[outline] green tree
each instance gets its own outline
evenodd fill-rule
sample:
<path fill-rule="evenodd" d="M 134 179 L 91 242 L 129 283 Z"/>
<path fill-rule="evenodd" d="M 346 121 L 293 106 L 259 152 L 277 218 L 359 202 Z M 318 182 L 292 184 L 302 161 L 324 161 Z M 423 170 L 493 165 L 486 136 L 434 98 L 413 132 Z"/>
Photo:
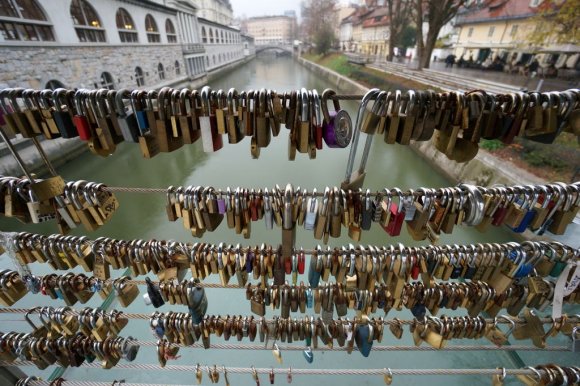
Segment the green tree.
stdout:
<path fill-rule="evenodd" d="M 544 0 L 538 7 L 538 11 L 532 20 L 536 27 L 532 34 L 528 34 L 528 41 L 534 45 L 539 46 L 549 45 L 550 43 L 563 44 L 569 43 L 576 44 L 580 41 L 580 0 Z"/>
<path fill-rule="evenodd" d="M 412 20 L 413 4 L 413 0 L 387 0 L 389 19 L 389 50 L 387 60 L 392 61 L 394 53 L 394 48 L 398 46 L 403 46 L 402 42 L 403 32 Z"/>
<path fill-rule="evenodd" d="M 403 30 L 401 34 L 400 43 L 399 43 L 402 48 L 406 48 L 414 46 L 416 43 L 416 30 L 415 26 L 409 25 L 407 25 Z"/>
<path fill-rule="evenodd" d="M 333 28 L 329 25 L 325 25 L 315 33 L 314 38 L 314 42 L 316 46 L 316 50 L 318 54 L 325 55 L 333 44 L 335 39 L 334 32 Z"/>

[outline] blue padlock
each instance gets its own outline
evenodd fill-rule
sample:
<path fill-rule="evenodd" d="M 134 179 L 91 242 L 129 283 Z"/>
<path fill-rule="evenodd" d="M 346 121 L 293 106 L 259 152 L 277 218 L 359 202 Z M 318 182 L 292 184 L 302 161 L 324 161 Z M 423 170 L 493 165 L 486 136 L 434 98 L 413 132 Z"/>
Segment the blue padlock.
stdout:
<path fill-rule="evenodd" d="M 312 256 L 311 261 L 309 268 L 308 278 L 309 282 L 311 288 L 317 288 L 319 285 L 321 275 L 322 265 L 322 261 L 321 257 L 318 253 L 316 256 Z M 318 245 L 317 249 L 321 247 Z"/>
<path fill-rule="evenodd" d="M 313 293 L 311 288 L 308 288 L 306 291 L 306 304 L 307 308 L 312 309 L 313 307 Z"/>
<path fill-rule="evenodd" d="M 311 348 L 312 347 L 307 347 L 307 349 L 303 351 L 303 355 L 307 362 L 309 363 L 313 363 L 313 352 Z"/>
<path fill-rule="evenodd" d="M 150 127 L 141 99 L 146 93 L 145 91 L 133 90 L 130 97 L 132 108 L 135 113 L 136 118 L 139 131 L 142 136 L 145 135 L 150 134 Z"/>
<path fill-rule="evenodd" d="M 373 343 L 374 333 L 372 325 L 368 323 L 364 324 L 361 324 L 357 326 L 355 334 L 355 342 L 360 353 L 365 357 L 369 357 L 372 347 Z"/>
<path fill-rule="evenodd" d="M 245 268 L 247 273 L 252 273 L 253 269 L 253 265 L 255 257 L 254 253 L 252 251 L 248 251 L 248 255 L 247 253 Z"/>
<path fill-rule="evenodd" d="M 412 307 L 411 311 L 414 317 L 418 319 L 422 319 L 425 317 L 426 313 L 426 308 L 424 304 L 416 304 L 416 305 Z"/>
<path fill-rule="evenodd" d="M 511 228 L 514 232 L 519 233 L 523 233 L 529 226 L 532 221 L 535 217 L 537 213 L 535 209 L 534 209 L 540 195 L 534 193 L 533 187 L 529 187 L 528 191 L 531 195 L 526 195 L 526 197 L 518 202 L 521 206 L 521 210 L 526 210 L 524 216 L 519 225 Z M 534 197 L 530 200 L 530 196 Z"/>

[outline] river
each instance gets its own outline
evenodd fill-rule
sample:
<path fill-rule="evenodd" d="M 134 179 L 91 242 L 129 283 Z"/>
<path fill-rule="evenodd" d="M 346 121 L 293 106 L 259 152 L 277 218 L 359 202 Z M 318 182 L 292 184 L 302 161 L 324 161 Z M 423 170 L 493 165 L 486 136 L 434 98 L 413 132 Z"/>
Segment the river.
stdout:
<path fill-rule="evenodd" d="M 306 154 L 298 154 L 295 162 L 287 161 L 287 131 L 283 129 L 268 148 L 262 149 L 259 160 L 251 159 L 249 138 L 236 145 L 225 144 L 222 150 L 213 154 L 204 153 L 200 142 L 172 153 L 159 155 L 152 159 L 143 159 L 137 145 L 122 143 L 112 156 L 103 159 L 88 153 L 57 170 L 67 180 L 83 179 L 102 182 L 110 186 L 149 187 L 164 188 L 170 185 L 209 185 L 224 189 L 228 186 L 263 187 L 284 186 L 288 182 L 308 189 L 339 185 L 343 179 L 348 155 L 348 149 L 325 149 L 317 152 L 317 160 L 309 160 Z M 369 358 L 363 358 L 356 350 L 350 356 L 344 352 L 314 352 L 314 363 L 308 364 L 300 351 L 282 352 L 284 364 L 279 366 L 269 351 L 212 350 L 181 348 L 181 358 L 169 364 L 200 364 L 237 367 L 351 368 L 489 368 L 517 366 L 510 356 L 501 351 L 429 352 L 400 351 L 372 352 Z M 111 221 L 96 232 L 90 233 L 77 229 L 74 234 L 86 234 L 91 238 L 107 236 L 119 239 L 171 239 L 191 242 L 196 241 L 180 222 L 170 223 L 166 217 L 164 196 L 119 193 L 120 208 Z M 380 140 L 373 143 L 368 161 L 365 186 L 373 190 L 397 186 L 403 189 L 423 187 L 443 187 L 452 184 L 408 147 L 397 145 L 387 145 Z M 305 87 L 321 91 L 330 85 L 290 58 L 263 55 L 223 76 L 209 85 L 214 89 L 235 87 L 239 90 L 267 88 L 283 91 Z M 194 384 L 194 374 L 182 372 L 78 369 L 66 370 L 64 377 L 70 379 L 110 381 L 123 378 L 129 383 Z M 224 289 L 208 289 L 208 314 L 251 314 L 244 290 Z M 203 235 L 206 242 L 254 245 L 264 242 L 276 244 L 280 242 L 280 230 L 267 231 L 262 223 L 254 223 L 250 240 L 245 240 L 223 225 L 217 231 Z M 442 235 L 440 243 L 506 242 L 512 240 L 512 234 L 495 228 L 484 234 L 467 227 L 456 227 L 452 235 Z M 337 386 L 383 384 L 382 376 L 362 377 L 350 376 L 314 377 L 294 375 L 293 385 L 308 385 L 314 382 L 332 383 Z M 422 385 L 428 382 L 433 385 L 467 384 L 489 385 L 489 377 L 423 377 L 395 376 L 396 384 Z M 363 233 L 361 243 L 381 245 L 393 243 L 417 244 L 404 233 L 398 238 L 391 238 L 375 224 L 371 230 Z M 523 352 L 519 354 L 527 365 L 551 362 L 573 364 L 575 354 Z M 48 234 L 56 232 L 56 227 L 50 224 L 22 225 L 13 219 L 0 219 L 0 229 L 14 231 L 22 230 Z M 132 320 L 120 335 L 131 335 L 143 340 L 153 341 L 147 322 Z M 26 330 L 29 326 L 14 314 L 0 314 L 1 331 Z M 27 295 L 16 307 L 30 307 L 42 303 L 48 305 L 63 305 L 45 297 Z M 382 345 L 413 345 L 411 334 L 406 327 L 402 340 L 396 341 L 386 328 Z M 157 363 L 155 348 L 141 347 L 136 363 Z M 297 230 L 297 246 L 313 247 L 317 243 L 309 231 Z M 151 313 L 154 309 L 139 298 L 123 311 Z M 253 385 L 251 376 L 230 374 L 231 385 Z M 344 228 L 341 239 L 329 241 L 331 246 L 349 244 L 350 240 Z M 41 375 L 46 379 L 51 371 L 27 367 L 26 373 Z M 355 122 L 357 104 L 342 102 Z M 478 341 L 453 341 L 450 345 L 488 344 L 486 339 Z M 49 266 L 34 264 L 33 273 L 43 274 L 50 270 Z M 390 312 L 387 317 L 412 318 L 411 312 Z M 185 306 L 166 306 L 159 310 L 187 311 Z M 0 261 L 1 268 L 12 267 L 5 254 Z M 95 295 L 87 305 L 100 306 L 101 299 Z M 260 379 L 263 385 L 268 382 L 267 374 L 261 374 Z M 285 383 L 284 376 L 278 375 L 275 381 Z M 364 142 L 364 133 L 359 143 L 359 155 Z M 204 384 L 210 383 L 204 370 Z M 269 308 L 266 317 L 274 315 Z M 553 340 L 562 344 L 566 339 Z M 222 341 L 213 337 L 212 342 Z"/>

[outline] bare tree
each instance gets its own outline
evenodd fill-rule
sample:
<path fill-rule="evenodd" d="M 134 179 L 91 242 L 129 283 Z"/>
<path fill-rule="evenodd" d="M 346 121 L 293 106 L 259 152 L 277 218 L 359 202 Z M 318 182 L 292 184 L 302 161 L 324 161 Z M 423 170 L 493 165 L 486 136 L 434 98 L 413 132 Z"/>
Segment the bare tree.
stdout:
<path fill-rule="evenodd" d="M 334 11 L 338 0 L 304 0 L 301 4 L 301 10 L 302 22 L 301 26 L 302 30 L 301 33 L 310 41 L 314 40 L 317 35 L 318 34 L 327 32 L 329 27 L 333 29 L 335 21 L 335 13 Z"/>
<path fill-rule="evenodd" d="M 431 55 L 438 37 L 439 32 L 443 26 L 451 20 L 457 13 L 466 0 L 415 0 L 415 11 L 417 30 L 417 49 L 418 69 L 429 68 Z M 426 40 L 423 40 L 423 34 L 422 25 L 425 20 L 428 25 Z"/>
<path fill-rule="evenodd" d="M 413 8 L 413 0 L 387 0 L 389 19 L 389 27 L 390 31 L 389 38 L 389 50 L 387 60 L 392 62 L 394 54 L 394 48 L 400 44 L 403 30 L 410 22 L 412 18 Z"/>

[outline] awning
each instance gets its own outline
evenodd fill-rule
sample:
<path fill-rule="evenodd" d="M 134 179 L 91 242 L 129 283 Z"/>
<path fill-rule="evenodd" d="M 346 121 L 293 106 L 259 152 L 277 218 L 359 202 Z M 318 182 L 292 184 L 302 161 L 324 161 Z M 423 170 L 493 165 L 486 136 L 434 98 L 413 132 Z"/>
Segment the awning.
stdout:
<path fill-rule="evenodd" d="M 512 49 L 516 47 L 512 44 L 502 44 L 478 43 L 466 42 L 468 43 L 463 43 L 455 45 L 455 48 L 477 49 L 486 49 L 484 48 L 495 49 L 497 48 L 502 49 Z"/>
<path fill-rule="evenodd" d="M 543 53 L 580 53 L 580 46 L 572 44 L 567 44 L 563 45 L 552 45 L 548 47 L 543 47 L 538 49 L 538 52 Z"/>

